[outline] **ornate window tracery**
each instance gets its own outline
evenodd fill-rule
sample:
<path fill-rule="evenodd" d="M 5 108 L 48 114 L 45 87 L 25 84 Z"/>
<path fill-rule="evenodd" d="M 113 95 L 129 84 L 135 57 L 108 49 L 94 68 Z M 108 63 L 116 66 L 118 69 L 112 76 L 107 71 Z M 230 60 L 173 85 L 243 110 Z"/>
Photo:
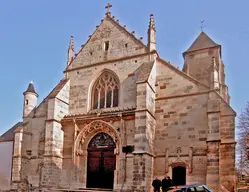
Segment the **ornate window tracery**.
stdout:
<path fill-rule="evenodd" d="M 115 144 L 111 136 L 103 132 L 102 132 L 100 133 L 99 133 L 93 137 L 88 146 L 88 148 L 92 148 L 107 147 L 115 147 Z"/>
<path fill-rule="evenodd" d="M 101 75 L 97 80 L 93 88 L 92 99 L 93 97 L 93 109 L 109 108 L 118 106 L 119 94 L 119 82 L 115 76 L 109 72 L 105 71 L 105 72 L 101 74 Z"/>

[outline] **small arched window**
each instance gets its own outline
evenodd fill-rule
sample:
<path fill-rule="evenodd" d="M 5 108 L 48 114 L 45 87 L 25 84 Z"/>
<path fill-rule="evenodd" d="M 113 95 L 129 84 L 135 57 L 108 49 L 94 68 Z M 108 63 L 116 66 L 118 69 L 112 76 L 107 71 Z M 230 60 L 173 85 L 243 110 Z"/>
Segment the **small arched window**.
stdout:
<path fill-rule="evenodd" d="M 106 71 L 105 72 L 101 74 L 101 75 L 97 80 L 94 85 L 92 94 L 93 102 L 93 109 L 109 108 L 118 106 L 119 94 L 119 82 L 115 76 L 111 73 Z"/>

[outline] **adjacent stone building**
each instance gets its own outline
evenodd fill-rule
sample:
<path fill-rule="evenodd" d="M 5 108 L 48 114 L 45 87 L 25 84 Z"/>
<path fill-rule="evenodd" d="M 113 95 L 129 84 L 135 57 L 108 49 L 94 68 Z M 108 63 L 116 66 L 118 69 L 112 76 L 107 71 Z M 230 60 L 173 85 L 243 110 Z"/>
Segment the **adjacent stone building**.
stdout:
<path fill-rule="evenodd" d="M 74 55 L 74 42 L 71 36 L 68 52 L 68 60 L 63 79 L 39 105 L 36 104 L 38 96 L 31 82 L 24 95 L 23 121 L 14 129 L 9 129 L 8 134 L 13 134 L 13 160 L 11 182 L 12 189 L 28 189 L 53 191 L 57 189 L 83 190 L 87 188 L 103 189 L 113 189 L 113 191 L 151 191 L 151 182 L 157 176 L 162 179 L 165 175 L 171 176 L 175 185 L 201 183 L 216 191 L 224 190 L 233 191 L 235 179 L 235 118 L 236 114 L 230 106 L 230 99 L 225 79 L 224 64 L 222 60 L 221 46 L 208 37 L 207 33 L 201 32 L 188 50 L 183 53 L 184 61 L 184 68 L 180 70 L 160 57 L 156 49 L 156 29 L 153 15 L 151 15 L 148 30 L 148 45 L 144 44 L 141 39 L 137 39 L 133 32 L 129 32 L 112 17 L 109 4 L 108 10 L 104 19 L 80 50 Z"/>

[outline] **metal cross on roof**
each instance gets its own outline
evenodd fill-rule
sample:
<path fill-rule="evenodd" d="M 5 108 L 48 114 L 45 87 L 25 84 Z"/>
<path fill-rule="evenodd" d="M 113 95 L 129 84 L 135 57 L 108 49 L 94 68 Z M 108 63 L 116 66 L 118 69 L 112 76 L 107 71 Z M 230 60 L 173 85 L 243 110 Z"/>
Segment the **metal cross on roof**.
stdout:
<path fill-rule="evenodd" d="M 205 28 L 204 24 L 204 20 L 201 21 L 201 27 L 200 25 L 201 31 L 203 31 L 204 26 Z"/>
<path fill-rule="evenodd" d="M 107 9 L 107 13 L 105 14 L 110 14 L 110 12 L 111 14 L 110 9 L 112 6 L 109 2 L 108 4 L 105 8 Z"/>

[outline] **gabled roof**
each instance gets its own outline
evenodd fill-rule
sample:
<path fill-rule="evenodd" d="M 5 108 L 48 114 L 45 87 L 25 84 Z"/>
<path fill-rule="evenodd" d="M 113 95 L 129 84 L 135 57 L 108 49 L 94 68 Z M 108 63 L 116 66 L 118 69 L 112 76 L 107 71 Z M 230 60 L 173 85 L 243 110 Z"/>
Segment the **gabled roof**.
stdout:
<path fill-rule="evenodd" d="M 150 74 L 155 61 L 148 61 L 150 62 L 146 62 L 142 64 L 139 68 L 139 73 L 137 79 L 137 83 L 140 82 L 144 82 L 148 80 Z"/>
<path fill-rule="evenodd" d="M 17 123 L 3 134 L 3 135 L 0 136 L 0 142 L 13 141 L 14 141 L 14 134 L 15 130 L 21 126 L 22 126 L 23 122 L 19 122 Z"/>
<path fill-rule="evenodd" d="M 204 49 L 213 47 L 220 46 L 220 45 L 214 42 L 205 32 L 201 32 L 199 36 L 197 38 L 189 48 L 188 50 L 183 53 L 185 53 L 194 51 Z"/>

